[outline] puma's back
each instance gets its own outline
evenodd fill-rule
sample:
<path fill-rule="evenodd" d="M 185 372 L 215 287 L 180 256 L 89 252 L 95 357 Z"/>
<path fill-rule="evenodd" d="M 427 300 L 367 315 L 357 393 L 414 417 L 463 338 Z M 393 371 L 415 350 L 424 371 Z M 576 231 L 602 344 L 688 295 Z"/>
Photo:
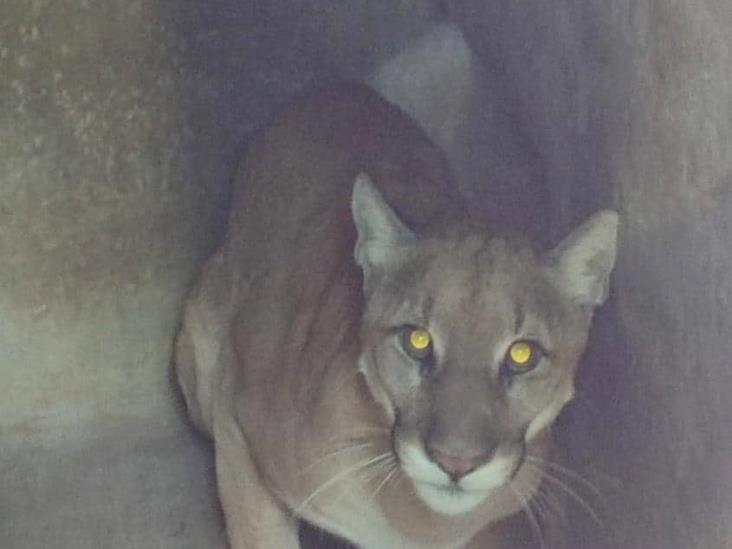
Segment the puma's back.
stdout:
<path fill-rule="evenodd" d="M 233 547 L 297 546 L 292 526 L 300 516 L 365 548 L 461 548 L 472 538 L 477 547 L 492 547 L 496 522 L 525 506 L 541 479 L 541 466 L 548 452 L 548 427 L 573 393 L 573 378 L 585 341 L 593 308 L 604 301 L 615 252 L 616 214 L 602 211 L 568 237 L 558 248 L 543 255 L 523 241 L 493 233 L 471 218 L 455 192 L 444 156 L 406 115 L 363 86 L 341 83 L 295 102 L 250 146 L 236 182 L 229 227 L 224 242 L 206 266 L 189 300 L 177 347 L 178 374 L 194 421 L 216 439 L 218 481 Z M 278 526 L 261 530 L 260 512 Z"/>
<path fill-rule="evenodd" d="M 305 233 L 335 223 L 354 240 L 355 236 L 350 211 L 351 193 L 357 173 L 367 173 L 378 185 L 385 198 L 399 213 L 407 223 L 417 228 L 455 219 L 463 213 L 452 185 L 450 170 L 442 154 L 407 116 L 366 87 L 351 82 L 323 89 L 302 100 L 279 116 L 276 123 L 251 145 L 239 176 L 229 234 L 229 244 L 244 254 L 255 254 L 259 261 L 271 254 L 290 252 L 313 240 L 314 235 Z M 264 246 L 257 246 L 249 237 L 256 233 Z"/>
<path fill-rule="evenodd" d="M 345 81 L 308 95 L 280 114 L 273 125 L 251 142 L 234 184 L 229 224 L 224 243 L 208 263 L 188 301 L 188 308 L 196 310 L 196 314 L 187 314 L 184 320 L 205 344 L 197 344 L 198 375 L 186 366 L 191 360 L 178 360 L 179 377 L 197 423 L 204 430 L 211 429 L 195 416 L 208 416 L 211 405 L 208 386 L 217 373 L 219 347 L 241 302 L 250 299 L 265 302 L 274 298 L 273 307 L 289 310 L 294 305 L 295 293 L 313 294 L 308 285 L 322 283 L 325 270 L 351 268 L 347 278 L 360 276 L 351 258 L 356 235 L 350 212 L 351 193 L 356 174 L 363 172 L 373 174 L 390 204 L 401 204 L 400 213 L 415 226 L 439 224 L 462 215 L 457 196 L 451 184 L 450 170 L 442 154 L 407 116 L 365 86 Z M 178 355 L 192 355 L 194 351 L 187 333 L 178 342 Z M 275 295 L 262 293 L 264 280 Z"/>

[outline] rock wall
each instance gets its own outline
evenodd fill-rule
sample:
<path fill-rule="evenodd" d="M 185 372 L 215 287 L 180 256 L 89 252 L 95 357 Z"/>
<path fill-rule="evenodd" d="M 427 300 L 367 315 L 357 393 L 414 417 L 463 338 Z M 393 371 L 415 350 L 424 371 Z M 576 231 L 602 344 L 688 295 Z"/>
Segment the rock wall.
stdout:
<path fill-rule="evenodd" d="M 215 141 L 200 140 L 200 129 L 208 124 L 197 103 L 194 69 L 188 64 L 186 43 L 173 26 L 169 4 L 137 1 L 115 4 L 75 1 L 7 1 L 0 5 L 0 305 L 0 441 L 0 544 L 4 547 L 144 547 L 153 533 L 159 547 L 199 547 L 218 536 L 212 496 L 205 475 L 190 478 L 189 468 L 205 468 L 207 455 L 191 443 L 170 397 L 168 362 L 181 294 L 213 235 L 215 208 L 224 183 Z M 181 488 L 189 481 L 193 499 Z"/>
<path fill-rule="evenodd" d="M 556 235 L 600 204 L 615 203 L 622 215 L 621 253 L 615 280 L 615 302 L 599 317 L 594 344 L 586 361 L 579 398 L 564 427 L 577 465 L 602 488 L 602 498 L 594 497 L 574 481 L 575 488 L 599 510 L 605 525 L 599 527 L 579 508 L 573 517 L 574 547 L 722 548 L 732 544 L 732 431 L 728 428 L 731 412 L 732 371 L 729 367 L 732 275 L 731 228 L 732 121 L 729 96 L 732 89 L 732 5 L 716 0 L 615 2 L 530 2 L 457 0 L 450 3 L 455 18 L 463 24 L 468 40 L 488 67 L 495 67 L 518 97 L 545 170 L 551 201 L 552 232 Z"/>
<path fill-rule="evenodd" d="M 0 542 L 2 548 L 215 547 L 223 543 L 208 448 L 190 433 L 170 382 L 169 358 L 183 293 L 200 262 L 210 252 L 225 222 L 228 183 L 249 132 L 266 121 L 279 106 L 310 81 L 332 75 L 338 66 L 356 76 L 390 55 L 436 20 L 437 10 L 430 2 L 354 2 L 347 8 L 340 2 L 193 1 L 139 0 L 112 3 L 83 0 L 4 0 L 0 5 L 0 386 Z"/>

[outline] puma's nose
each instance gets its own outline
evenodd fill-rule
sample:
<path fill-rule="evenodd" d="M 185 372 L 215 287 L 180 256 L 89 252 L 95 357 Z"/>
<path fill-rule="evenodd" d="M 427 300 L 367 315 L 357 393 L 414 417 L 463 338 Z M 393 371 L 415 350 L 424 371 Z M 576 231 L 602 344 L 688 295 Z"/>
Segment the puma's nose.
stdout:
<path fill-rule="evenodd" d="M 486 455 L 478 455 L 471 457 L 460 457 L 448 455 L 432 449 L 429 453 L 432 460 L 446 473 L 455 481 L 466 475 L 476 469 L 486 461 Z"/>

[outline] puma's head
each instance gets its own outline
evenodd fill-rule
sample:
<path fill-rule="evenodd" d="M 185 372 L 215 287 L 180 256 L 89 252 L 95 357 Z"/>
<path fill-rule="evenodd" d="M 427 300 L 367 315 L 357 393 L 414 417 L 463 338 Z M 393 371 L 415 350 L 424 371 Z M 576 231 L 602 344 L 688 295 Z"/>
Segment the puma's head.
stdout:
<path fill-rule="evenodd" d="M 366 301 L 359 366 L 374 396 L 392 420 L 392 445 L 401 465 L 425 503 L 438 512 L 456 514 L 472 510 L 496 488 L 509 482 L 521 469 L 537 438 L 552 422 L 573 395 L 573 378 L 585 343 L 593 309 L 607 297 L 608 279 L 615 260 L 617 213 L 600 211 L 545 256 L 538 254 L 526 245 L 469 230 L 456 230 L 445 234 L 417 235 L 402 222 L 365 175 L 360 175 L 353 188 L 352 209 L 358 236 L 354 258 L 363 271 Z"/>

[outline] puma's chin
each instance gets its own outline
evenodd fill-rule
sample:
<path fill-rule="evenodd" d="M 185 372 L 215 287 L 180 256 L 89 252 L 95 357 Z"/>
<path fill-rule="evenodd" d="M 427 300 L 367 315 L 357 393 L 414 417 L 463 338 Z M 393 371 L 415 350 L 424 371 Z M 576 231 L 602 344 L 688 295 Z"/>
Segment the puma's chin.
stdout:
<path fill-rule="evenodd" d="M 439 485 L 416 481 L 414 483 L 416 493 L 424 503 L 436 512 L 447 515 L 453 516 L 468 513 L 484 502 L 490 492 L 488 491 L 469 491 L 454 485 Z"/>

